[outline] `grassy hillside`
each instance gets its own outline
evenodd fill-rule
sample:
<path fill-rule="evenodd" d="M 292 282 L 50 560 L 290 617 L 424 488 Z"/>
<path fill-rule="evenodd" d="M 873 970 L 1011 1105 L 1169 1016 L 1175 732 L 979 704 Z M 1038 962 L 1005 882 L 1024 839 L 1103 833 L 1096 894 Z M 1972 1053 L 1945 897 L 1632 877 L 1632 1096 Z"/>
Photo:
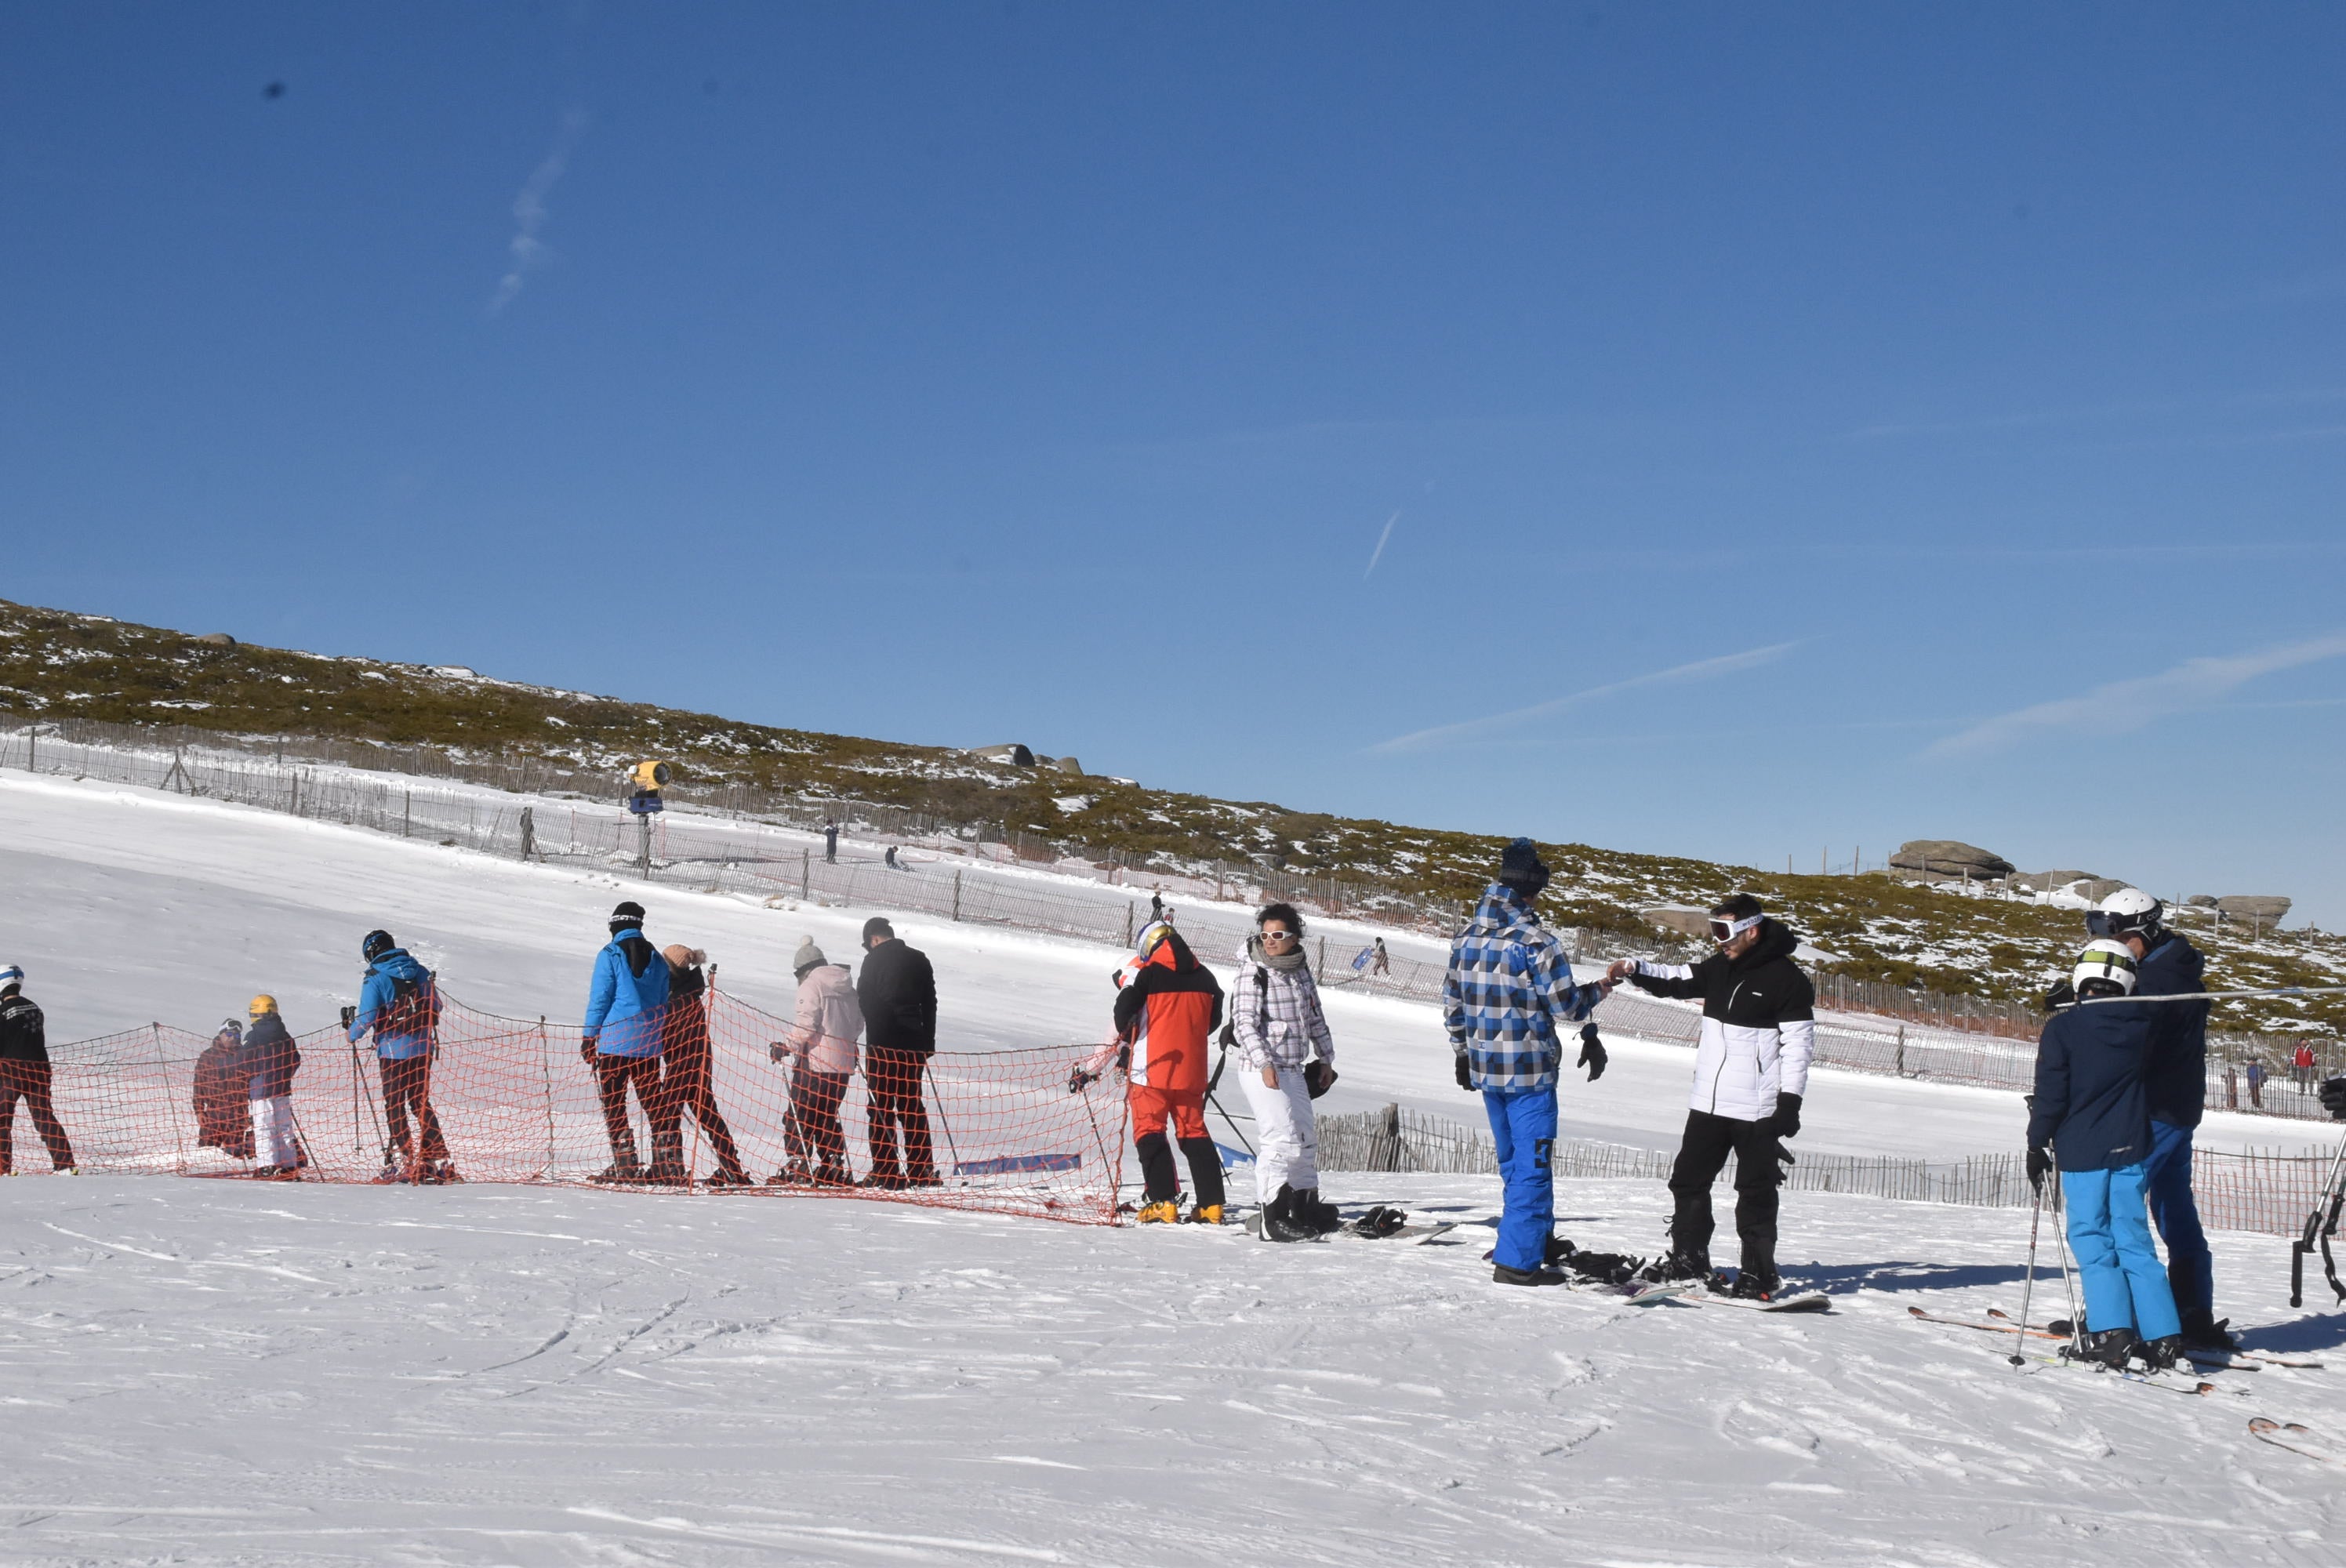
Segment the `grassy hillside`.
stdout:
<path fill-rule="evenodd" d="M 953 749 L 775 728 L 482 677 L 467 671 L 206 641 L 182 633 L 0 602 L 0 710 L 31 718 L 178 725 L 221 733 L 437 748 L 469 756 L 521 756 L 610 771 L 646 755 L 670 759 L 687 782 L 862 799 L 1010 830 L 1176 867 L 1272 855 L 1291 873 L 1375 885 L 1393 900 L 1454 905 L 1481 888 L 1499 849 L 1495 839 L 1153 789 L 1101 778 L 985 761 Z M 1565 843 L 1544 847 L 1557 879 L 1544 904 L 1554 923 L 1650 936 L 1638 911 L 1661 903 L 1704 905 L 1738 888 L 1756 892 L 1857 977 L 1959 994 L 2018 1001 L 2037 993 L 2084 936 L 2077 913 L 1872 875 L 1810 877 Z M 2197 924 L 2188 928 L 2211 956 L 2214 981 L 2229 989 L 2346 980 L 2346 941 L 2309 931 L 2264 934 Z M 2231 1006 L 2225 1020 L 2234 1027 L 2341 1029 L 2346 1002 L 2322 997 Z"/>

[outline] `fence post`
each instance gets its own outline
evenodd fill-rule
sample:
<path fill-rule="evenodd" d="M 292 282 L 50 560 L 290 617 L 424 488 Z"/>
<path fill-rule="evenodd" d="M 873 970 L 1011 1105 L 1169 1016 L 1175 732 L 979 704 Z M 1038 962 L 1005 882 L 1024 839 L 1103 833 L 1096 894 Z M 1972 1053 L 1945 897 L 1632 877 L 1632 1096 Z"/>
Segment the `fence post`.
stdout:
<path fill-rule="evenodd" d="M 953 877 L 952 918 L 956 922 L 960 921 L 962 877 L 962 872 L 956 869 Z"/>
<path fill-rule="evenodd" d="M 803 847 L 801 853 L 801 900 L 805 901 L 811 898 L 811 847 Z"/>
<path fill-rule="evenodd" d="M 1326 939 L 1324 935 L 1318 941 L 1318 960 L 1315 968 L 1318 973 L 1326 973 Z"/>
<path fill-rule="evenodd" d="M 30 774 L 36 770 L 37 744 L 37 724 L 28 724 L 26 728 L 28 749 L 26 769 Z"/>
<path fill-rule="evenodd" d="M 1133 927 L 1137 905 L 1128 901 L 1124 921 L 1123 943 L 1128 950 L 1133 941 Z"/>
<path fill-rule="evenodd" d="M 403 838 L 411 837 L 412 817 L 412 789 L 407 789 L 403 792 L 403 797 L 402 834 Z"/>
<path fill-rule="evenodd" d="M 1902 1022 L 1897 1029 L 1895 1068 L 1897 1075 L 1902 1078 L 1906 1076 L 1905 1062 L 1906 1051 L 1906 1033 Z"/>

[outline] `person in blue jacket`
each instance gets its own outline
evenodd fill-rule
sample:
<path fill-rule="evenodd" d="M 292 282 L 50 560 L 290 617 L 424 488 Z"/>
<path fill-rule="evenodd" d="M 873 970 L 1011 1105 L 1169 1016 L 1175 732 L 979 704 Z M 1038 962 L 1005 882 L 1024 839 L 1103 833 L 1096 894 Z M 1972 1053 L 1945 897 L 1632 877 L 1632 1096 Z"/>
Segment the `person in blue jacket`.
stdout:
<path fill-rule="evenodd" d="M 2168 1277 L 2152 1242 L 2146 1196 L 2153 1131 L 2146 1084 L 2156 1025 L 2155 1005 L 2102 999 L 2128 997 L 2137 987 L 2137 965 L 2124 942 L 2102 938 L 2086 945 L 2071 976 L 2077 1001 L 2048 1020 L 2038 1048 L 2028 1130 L 2027 1171 L 2037 1187 L 2056 1166 L 2067 1210 L 2067 1230 L 2085 1295 L 2085 1329 L 2080 1348 L 2084 1357 L 2118 1368 L 2136 1356 L 2155 1368 L 2172 1367 L 2182 1349 L 2179 1320 Z"/>
<path fill-rule="evenodd" d="M 668 999 L 670 972 L 664 957 L 642 934 L 645 910 L 632 900 L 617 905 L 608 922 L 610 940 L 596 956 L 584 1025 L 582 1055 L 596 1072 L 601 1106 L 614 1163 L 595 1179 L 611 1182 L 681 1182 L 688 1178 L 682 1161 L 678 1105 L 663 1086 L 660 1062 L 664 1013 Z M 631 1083 L 653 1133 L 654 1157 L 648 1171 L 640 1166 L 626 1099 Z"/>
<path fill-rule="evenodd" d="M 428 1093 L 440 1011 L 435 977 L 380 929 L 364 937 L 361 950 L 368 964 L 357 1008 L 344 1010 L 345 1035 L 353 1045 L 373 1033 L 390 1138 L 378 1182 L 454 1180 L 457 1176 Z M 412 1111 L 421 1143 L 411 1141 L 408 1124 Z"/>

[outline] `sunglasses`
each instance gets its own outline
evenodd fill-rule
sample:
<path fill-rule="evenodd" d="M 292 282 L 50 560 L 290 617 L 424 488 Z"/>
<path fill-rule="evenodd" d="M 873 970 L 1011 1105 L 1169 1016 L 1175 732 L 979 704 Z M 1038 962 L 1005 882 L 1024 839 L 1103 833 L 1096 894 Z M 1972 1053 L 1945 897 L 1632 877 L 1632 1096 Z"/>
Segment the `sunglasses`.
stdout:
<path fill-rule="evenodd" d="M 1763 917 L 1753 916 L 1731 921 L 1714 918 L 1708 921 L 1708 929 L 1716 942 L 1723 945 L 1740 934 L 1756 927 Z"/>
<path fill-rule="evenodd" d="M 1262 940 L 1267 942 L 1281 940 L 1292 941 L 1297 940 L 1296 933 L 1283 929 L 1264 929 L 1261 933 Z"/>

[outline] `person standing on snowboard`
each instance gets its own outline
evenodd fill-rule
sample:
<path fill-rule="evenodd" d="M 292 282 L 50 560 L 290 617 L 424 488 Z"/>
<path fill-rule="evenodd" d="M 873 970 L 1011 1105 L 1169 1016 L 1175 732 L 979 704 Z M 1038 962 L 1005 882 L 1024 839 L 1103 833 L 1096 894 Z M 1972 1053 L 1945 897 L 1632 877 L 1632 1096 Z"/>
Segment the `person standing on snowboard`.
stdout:
<path fill-rule="evenodd" d="M 2070 1245 L 2076 1260 L 2085 1299 L 2084 1357 L 2119 1368 L 2136 1355 L 2157 1369 L 2174 1366 L 2184 1342 L 2174 1295 L 2151 1240 L 2147 1205 L 2154 1131 L 2147 1083 L 2157 1043 L 2159 1005 L 2094 1000 L 2130 996 L 2137 990 L 2138 966 L 2124 942 L 2106 937 L 2088 943 L 2073 970 L 2072 983 L 2080 1003 L 2055 1013 L 2040 1036 L 2027 1135 L 2026 1169 L 2037 1187 L 2057 1166 Z"/>
<path fill-rule="evenodd" d="M 1444 983 L 1444 1022 L 1454 1052 L 1456 1081 L 1462 1089 L 1481 1094 L 1494 1137 L 1504 1183 L 1504 1209 L 1493 1257 L 1494 1283 L 1513 1285 L 1561 1284 L 1563 1277 L 1547 1267 L 1555 1216 L 1551 1151 L 1559 1128 L 1556 1088 L 1562 1063 L 1562 1024 L 1581 1023 L 1612 989 L 1611 983 L 1576 983 L 1569 956 L 1532 908 L 1550 876 L 1531 840 L 1520 837 L 1504 846 L 1497 876 L 1486 889 L 1469 923 L 1453 939 Z M 1577 1064 L 1587 1065 L 1592 1083 L 1606 1064 L 1604 1048 L 1586 1032 Z"/>
<path fill-rule="evenodd" d="M 1701 1000 L 1704 1005 L 1688 1115 L 1669 1183 L 1674 1201 L 1670 1255 L 1645 1271 L 1650 1280 L 1713 1279 L 1708 1253 L 1714 1225 L 1710 1191 L 1730 1152 L 1738 1160 L 1736 1224 L 1741 1245 L 1740 1268 L 1729 1293 L 1743 1299 L 1773 1300 L 1781 1285 L 1775 1263 L 1781 1139 L 1797 1135 L 1813 1045 L 1814 986 L 1792 959 L 1799 941 L 1750 895 L 1739 893 L 1713 907 L 1708 926 L 1718 950 L 1692 967 L 1623 958 L 1610 966 L 1607 976 L 1661 996 Z"/>
<path fill-rule="evenodd" d="M 1141 1224 L 1179 1222 L 1179 1183 L 1165 1129 L 1168 1118 L 1194 1183 L 1191 1221 L 1219 1224 L 1225 1198 L 1220 1156 L 1204 1125 L 1209 1044 L 1222 1022 L 1223 995 L 1218 980 L 1199 962 L 1168 920 L 1159 918 L 1144 929 L 1127 981 L 1120 969 L 1113 1016 L 1117 1037 L 1075 1072 L 1068 1087 L 1078 1092 L 1096 1080 L 1111 1060 L 1120 1059 L 1127 1078 L 1127 1098 L 1137 1153 L 1144 1178 L 1143 1202 L 1136 1218 Z"/>
<path fill-rule="evenodd" d="M 580 1054 L 593 1070 L 614 1162 L 596 1180 L 674 1183 L 685 1180 L 678 1107 L 662 1085 L 660 1060 L 664 1013 L 669 997 L 669 966 L 642 933 L 645 909 L 632 901 L 618 903 L 607 924 L 611 939 L 596 955 Z M 640 1166 L 626 1098 L 631 1084 L 653 1133 L 653 1163 L 648 1172 Z"/>
<path fill-rule="evenodd" d="M 1298 1241 L 1336 1227 L 1337 1212 L 1319 1196 L 1311 1084 L 1314 1079 L 1332 1079 L 1333 1041 L 1302 943 L 1305 923 L 1291 903 L 1270 902 L 1258 914 L 1258 932 L 1240 949 L 1239 975 L 1230 1002 L 1231 1032 L 1243 1072 L 1240 1081 L 1257 1125 L 1256 1176 L 1262 1237 L 1273 1241 Z M 1219 1214 L 1198 1216 L 1219 1223 Z"/>

